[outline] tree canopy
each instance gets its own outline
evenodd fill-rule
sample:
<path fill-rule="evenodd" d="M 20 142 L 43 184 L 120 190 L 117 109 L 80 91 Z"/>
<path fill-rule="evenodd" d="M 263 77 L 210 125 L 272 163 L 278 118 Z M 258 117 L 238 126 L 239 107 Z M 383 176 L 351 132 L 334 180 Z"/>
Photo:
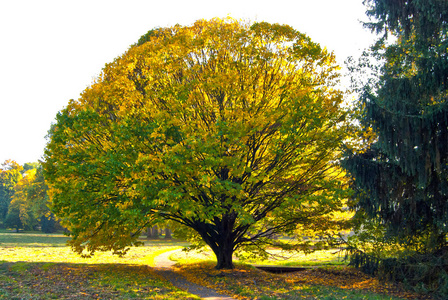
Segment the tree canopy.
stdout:
<path fill-rule="evenodd" d="M 52 210 L 70 230 L 72 247 L 80 253 L 92 253 L 98 250 L 113 250 L 117 253 L 124 253 L 127 246 L 137 243 L 137 237 L 144 228 L 166 220 L 181 224 L 190 240 L 205 242 L 217 256 L 217 268 L 232 268 L 232 252 L 245 248 L 254 251 L 272 243 L 275 234 L 306 234 L 312 240 L 314 234 L 324 235 L 331 230 L 339 231 L 344 224 L 333 216 L 343 208 L 345 196 L 343 174 L 339 165 L 341 145 L 347 134 L 342 93 L 334 88 L 338 75 L 334 57 L 305 35 L 288 26 L 261 22 L 251 24 L 228 19 L 222 20 L 198 21 L 192 26 L 179 26 L 152 30 L 120 57 L 106 66 L 96 82 L 86 89 L 78 100 L 72 101 L 59 113 L 46 149 L 45 175 L 50 187 Z"/>

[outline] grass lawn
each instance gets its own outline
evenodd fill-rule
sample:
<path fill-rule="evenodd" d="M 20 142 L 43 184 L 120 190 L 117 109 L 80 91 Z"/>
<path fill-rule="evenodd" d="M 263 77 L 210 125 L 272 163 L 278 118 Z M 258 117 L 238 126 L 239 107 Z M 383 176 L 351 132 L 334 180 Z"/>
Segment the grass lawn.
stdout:
<path fill-rule="evenodd" d="M 0 231 L 0 299 L 198 299 L 197 297 L 179 290 L 158 276 L 151 267 L 154 257 L 163 252 L 188 245 L 178 241 L 167 241 L 161 240 L 145 241 L 145 246 L 131 248 L 127 255 L 121 258 L 108 253 L 97 253 L 93 258 L 82 258 L 75 254 L 65 244 L 67 237 L 61 234 L 19 233 Z M 312 256 L 293 256 L 287 261 L 255 261 L 260 264 L 326 265 L 326 268 L 317 268 L 308 271 L 279 275 L 264 272 L 239 262 L 234 270 L 226 271 L 218 271 L 214 269 L 214 256 L 208 252 L 197 253 L 193 252 L 183 252 L 172 257 L 180 262 L 175 269 L 192 281 L 218 290 L 241 299 L 417 299 L 417 295 L 408 293 L 394 285 L 386 285 L 343 265 L 330 266 L 341 259 L 332 256 L 328 253 L 316 253 Z"/>
<path fill-rule="evenodd" d="M 320 266 L 344 266 L 348 263 L 344 258 L 340 251 L 335 249 L 331 250 L 321 250 L 306 254 L 302 252 L 288 252 L 272 249 L 267 251 L 274 255 L 266 260 L 243 257 L 239 258 L 235 257 L 236 260 L 242 263 L 255 265 L 278 266 L 302 266 L 307 267 L 311 266 L 315 267 Z M 209 260 L 213 260 L 215 255 L 210 251 L 193 251 L 189 252 L 182 252 L 172 255 L 171 259 L 177 261 L 182 264 Z"/>
<path fill-rule="evenodd" d="M 23 233 L 21 232 L 17 233 L 7 230 L 0 230 L 0 247 L 61 247 L 65 247 L 68 237 L 62 234 L 47 234 L 39 232 Z"/>
<path fill-rule="evenodd" d="M 176 288 L 158 276 L 148 265 L 152 265 L 153 258 L 161 252 L 182 247 L 187 244 L 173 241 L 156 241 L 148 243 L 143 247 L 133 247 L 126 256 L 122 258 L 108 253 L 97 253 L 93 258 L 82 258 L 75 254 L 65 244 L 67 237 L 61 234 L 23 233 L 13 233 L 5 231 L 0 231 L 0 299 L 174 299 L 198 299 L 197 297 Z"/>

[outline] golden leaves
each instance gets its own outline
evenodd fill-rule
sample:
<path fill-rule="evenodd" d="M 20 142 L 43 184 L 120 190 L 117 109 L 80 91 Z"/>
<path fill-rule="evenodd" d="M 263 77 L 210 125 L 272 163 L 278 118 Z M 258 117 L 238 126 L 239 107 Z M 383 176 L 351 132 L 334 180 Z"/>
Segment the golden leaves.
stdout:
<path fill-rule="evenodd" d="M 238 218 L 234 224 L 252 225 L 261 216 L 270 216 L 271 225 L 276 216 L 289 217 L 302 200 L 296 193 L 323 199 L 325 194 L 312 195 L 322 189 L 329 189 L 328 196 L 340 188 L 332 170 L 339 157 L 338 148 L 346 135 L 342 128 L 344 113 L 340 105 L 341 92 L 331 89 L 335 67 L 328 54 L 304 35 L 287 26 L 265 23 L 249 24 L 229 19 L 208 21 L 200 20 L 191 26 L 160 29 L 145 38 L 146 42 L 132 47 L 123 55 L 107 66 L 96 82 L 84 92 L 79 101 L 73 101 L 61 115 L 50 148 L 52 155 L 50 162 L 55 169 L 52 198 L 61 204 L 56 208 L 75 225 L 71 228 L 80 244 L 91 243 L 93 249 L 109 248 L 118 249 L 133 239 L 122 237 L 132 231 L 132 226 L 143 226 L 147 216 L 155 211 L 185 224 L 192 220 L 215 222 L 229 211 Z M 334 200 L 330 207 L 337 206 L 337 200 L 329 196 L 326 204 Z"/>
<path fill-rule="evenodd" d="M 239 299 L 256 299 L 263 296 L 274 297 L 278 299 L 318 299 L 330 297 L 337 299 L 371 299 L 390 299 L 391 295 L 402 299 L 415 299 L 423 296 L 408 292 L 400 286 L 395 284 L 380 282 L 376 279 L 352 268 L 342 267 L 315 268 L 294 273 L 278 274 L 272 274 L 258 270 L 250 266 L 238 265 L 232 270 L 217 270 L 213 268 L 213 264 L 208 262 L 198 262 L 180 266 L 175 269 L 191 281 L 217 290 L 221 293 L 230 295 Z"/>

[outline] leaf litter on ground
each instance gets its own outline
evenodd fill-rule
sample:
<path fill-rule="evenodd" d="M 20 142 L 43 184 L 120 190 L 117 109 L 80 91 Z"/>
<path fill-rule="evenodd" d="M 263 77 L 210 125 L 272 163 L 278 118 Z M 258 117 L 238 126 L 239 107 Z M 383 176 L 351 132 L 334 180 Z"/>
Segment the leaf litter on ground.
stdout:
<path fill-rule="evenodd" d="M 131 298 L 140 299 L 199 299 L 194 296 L 179 290 L 160 278 L 151 268 L 143 265 L 109 264 L 77 264 L 55 263 L 51 265 L 40 263 L 26 263 L 27 268 L 17 268 L 15 263 L 0 263 L 0 299 L 127 299 Z"/>
<path fill-rule="evenodd" d="M 336 267 L 314 268 L 298 272 L 282 274 L 272 274 L 247 265 L 237 264 L 233 270 L 215 270 L 215 262 L 198 262 L 190 264 L 176 265 L 175 270 L 194 282 L 217 290 L 242 300 L 255 299 L 433 299 L 429 296 L 408 292 L 400 285 L 389 283 L 384 283 L 351 267 Z"/>

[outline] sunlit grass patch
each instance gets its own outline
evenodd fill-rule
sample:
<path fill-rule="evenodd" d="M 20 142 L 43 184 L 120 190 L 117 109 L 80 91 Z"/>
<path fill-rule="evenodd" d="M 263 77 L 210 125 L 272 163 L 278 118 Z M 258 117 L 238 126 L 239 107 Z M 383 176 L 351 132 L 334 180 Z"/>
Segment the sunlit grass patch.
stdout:
<path fill-rule="evenodd" d="M 2 260 L 10 262 L 16 262 L 20 261 L 29 262 L 52 262 L 56 263 L 60 262 L 69 263 L 77 263 L 92 264 L 105 263 L 128 264 L 147 264 L 150 259 L 153 252 L 159 250 L 161 247 L 134 247 L 129 250 L 128 254 L 123 257 L 119 257 L 109 252 L 98 252 L 90 258 L 84 258 L 73 252 L 70 247 L 66 246 L 67 247 L 28 247 L 6 248 L 0 247 L 0 250 L 2 254 Z"/>
<path fill-rule="evenodd" d="M 204 248 L 205 249 L 197 250 L 179 251 L 172 254 L 171 253 L 170 259 L 177 262 L 179 264 L 190 264 L 200 262 L 208 262 L 212 263 L 212 262 L 216 263 L 216 257 L 211 250 Z"/>
<path fill-rule="evenodd" d="M 266 259 L 258 258 L 253 258 L 248 255 L 243 255 L 235 256 L 234 260 L 244 263 L 258 265 L 287 266 L 312 266 L 347 265 L 347 262 L 341 254 L 341 253 L 334 249 L 330 250 L 321 250 L 306 254 L 306 253 L 294 251 L 284 251 L 276 249 L 270 249 L 269 251 L 272 255 Z M 216 257 L 211 250 L 206 247 L 200 250 L 184 251 L 172 254 L 170 258 L 181 264 L 186 263 L 191 263 L 205 261 L 216 261 Z"/>
<path fill-rule="evenodd" d="M 110 252 L 98 252 L 89 258 L 84 258 L 72 251 L 69 246 L 61 247 L 0 247 L 1 259 L 7 262 L 17 262 L 21 261 L 26 262 L 68 263 L 97 264 L 105 263 L 124 264 L 129 264 L 152 265 L 154 257 L 163 252 L 183 247 L 180 245 L 178 246 L 150 246 L 132 247 L 125 256 L 121 257 L 114 255 Z"/>
<path fill-rule="evenodd" d="M 239 256 L 239 261 L 246 263 L 258 265 L 266 265 L 289 266 L 317 266 L 340 265 L 346 265 L 347 262 L 344 257 L 338 249 L 322 250 L 318 250 L 311 253 L 307 253 L 295 251 L 284 251 L 277 249 L 271 249 L 267 251 L 271 254 L 267 259 L 255 258 L 243 254 Z"/>

